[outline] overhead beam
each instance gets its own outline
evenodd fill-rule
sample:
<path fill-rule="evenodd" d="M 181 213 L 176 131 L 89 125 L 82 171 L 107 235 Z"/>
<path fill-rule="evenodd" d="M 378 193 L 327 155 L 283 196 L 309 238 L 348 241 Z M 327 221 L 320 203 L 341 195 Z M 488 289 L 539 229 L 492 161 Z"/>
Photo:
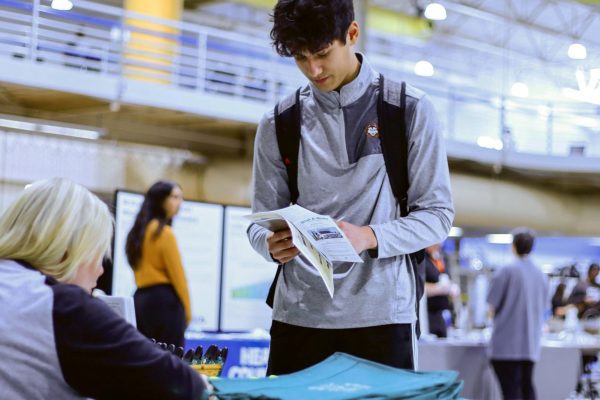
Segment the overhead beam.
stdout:
<path fill-rule="evenodd" d="M 229 153 L 233 152 L 241 154 L 245 148 L 245 142 L 243 138 L 234 138 L 191 130 L 176 129 L 165 126 L 147 124 L 128 120 L 122 120 L 123 115 L 115 116 L 108 114 L 99 119 L 91 114 L 79 116 L 34 110 L 27 110 L 27 116 L 45 120 L 69 123 L 75 123 L 103 128 L 108 132 L 108 139 L 121 140 L 125 142 L 132 141 L 149 144 L 159 144 L 177 148 L 185 148 L 190 145 L 199 148 L 205 146 L 223 149 Z M 10 113 L 20 115 L 16 113 Z"/>
<path fill-rule="evenodd" d="M 538 24 L 535 24 L 519 15 L 515 15 L 514 19 L 504 15 L 490 11 L 481 9 L 477 9 L 458 1 L 450 0 L 446 0 L 444 3 L 446 8 L 450 11 L 481 19 L 481 20 L 504 24 L 512 23 L 522 28 L 529 29 L 551 36 L 554 38 L 561 38 L 567 41 L 572 41 L 580 39 L 574 35 L 566 34 L 563 31 L 549 28 Z M 600 52 L 600 43 L 594 42 L 587 40 L 586 44 L 589 48 L 593 48 L 596 52 Z M 550 1 L 547 5 L 549 7 L 553 7 L 553 5 Z"/>
<path fill-rule="evenodd" d="M 354 0 L 356 4 L 360 2 L 367 2 L 367 5 L 362 5 L 355 6 L 355 13 L 358 9 L 364 16 L 365 22 L 362 26 L 371 29 L 375 29 L 394 34 L 412 36 L 422 38 L 431 37 L 432 29 L 431 22 L 423 17 L 409 15 L 397 12 L 390 9 L 368 4 L 367 0 Z M 245 4 L 257 8 L 271 10 L 277 2 L 274 0 L 231 0 L 236 3 Z"/>

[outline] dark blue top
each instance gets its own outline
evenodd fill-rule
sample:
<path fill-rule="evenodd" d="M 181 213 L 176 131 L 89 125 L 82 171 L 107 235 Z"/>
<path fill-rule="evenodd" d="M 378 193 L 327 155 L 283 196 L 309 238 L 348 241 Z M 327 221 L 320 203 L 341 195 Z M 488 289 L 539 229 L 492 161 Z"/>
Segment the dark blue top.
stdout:
<path fill-rule="evenodd" d="M 0 398 L 22 399 L 29 398 L 71 398 L 90 397 L 96 399 L 201 399 L 205 386 L 199 375 L 182 361 L 170 353 L 159 348 L 113 311 L 102 301 L 95 298 L 78 286 L 61 283 L 24 264 L 0 259 L 0 312 L 2 319 L 0 334 L 7 339 L 7 346 L 0 345 L 0 376 L 8 376 L 7 385 L 0 389 Z M 5 336 L 4 328 L 10 329 L 10 334 Z"/>

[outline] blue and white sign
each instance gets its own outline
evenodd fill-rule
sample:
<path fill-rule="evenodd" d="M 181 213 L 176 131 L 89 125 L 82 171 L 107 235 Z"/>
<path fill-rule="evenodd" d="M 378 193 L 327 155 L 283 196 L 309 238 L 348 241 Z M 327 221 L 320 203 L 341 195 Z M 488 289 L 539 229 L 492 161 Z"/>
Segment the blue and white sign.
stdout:
<path fill-rule="evenodd" d="M 208 334 L 203 334 L 196 336 L 186 337 L 186 349 L 195 349 L 198 345 L 202 345 L 205 351 L 211 345 L 217 345 L 219 348 L 228 347 L 228 356 L 221 373 L 221 377 L 234 378 L 245 378 L 262 377 L 266 376 L 266 372 L 269 353 L 269 346 L 270 340 L 267 338 L 252 338 L 251 335 L 219 334 L 212 335 Z"/>

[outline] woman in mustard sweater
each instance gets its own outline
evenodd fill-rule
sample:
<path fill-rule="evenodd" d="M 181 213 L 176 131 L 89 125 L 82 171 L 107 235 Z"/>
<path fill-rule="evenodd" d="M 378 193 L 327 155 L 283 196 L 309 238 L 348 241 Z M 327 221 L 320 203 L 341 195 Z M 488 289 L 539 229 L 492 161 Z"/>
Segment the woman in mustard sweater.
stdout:
<path fill-rule="evenodd" d="M 134 272 L 137 289 L 134 295 L 134 299 L 138 329 L 145 335 L 160 342 L 180 346 L 184 346 L 184 332 L 191 319 L 190 299 L 184 270 L 174 234 L 171 227 L 172 219 L 178 212 L 183 199 L 183 194 L 179 185 L 171 182 L 159 181 L 152 185 L 146 194 L 144 201 L 126 241 L 126 254 Z"/>

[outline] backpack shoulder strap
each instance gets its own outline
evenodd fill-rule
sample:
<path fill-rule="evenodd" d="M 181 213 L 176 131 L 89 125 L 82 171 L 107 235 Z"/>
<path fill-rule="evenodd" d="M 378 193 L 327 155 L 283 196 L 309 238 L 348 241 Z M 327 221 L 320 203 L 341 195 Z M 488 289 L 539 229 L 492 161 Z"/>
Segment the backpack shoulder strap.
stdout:
<path fill-rule="evenodd" d="M 289 96 L 276 104 L 274 111 L 276 136 L 281 157 L 287 172 L 291 203 L 295 204 L 299 195 L 297 180 L 298 170 L 298 156 L 301 134 L 300 87 L 293 96 Z M 282 265 L 279 264 L 267 295 L 266 304 L 272 308 L 274 301 L 274 297 L 279 276 L 282 271 Z"/>
<path fill-rule="evenodd" d="M 274 113 L 275 117 L 275 128 L 280 155 L 287 172 L 291 203 L 295 204 L 299 195 L 297 178 L 298 172 L 298 156 L 301 134 L 300 87 L 295 93 L 292 105 L 292 100 L 291 96 L 278 103 L 275 107 Z"/>
<path fill-rule="evenodd" d="M 408 133 L 405 121 L 406 107 L 406 82 L 399 83 L 391 81 L 385 86 L 384 77 L 380 73 L 379 80 L 379 90 L 377 107 L 379 131 L 383 156 L 385 161 L 386 169 L 393 193 L 400 206 L 400 212 L 403 217 L 408 215 L 408 204 L 407 195 L 409 186 L 408 169 Z M 419 310 L 419 301 L 424 294 L 425 271 L 423 262 L 425 254 L 425 250 L 420 250 L 409 255 L 415 276 L 416 301 L 415 306 L 417 318 L 416 331 L 418 338 L 420 335 Z M 391 100 L 397 100 L 397 104 L 393 104 Z"/>
<path fill-rule="evenodd" d="M 379 131 L 383 155 L 385 162 L 387 172 L 393 192 L 400 206 L 401 216 L 408 216 L 407 194 L 409 186 L 408 173 L 408 134 L 405 122 L 406 98 L 406 85 L 404 81 L 400 84 L 391 81 L 386 85 L 384 82 L 384 77 L 380 73 L 379 80 L 379 91 L 377 104 L 377 108 Z M 393 104 L 385 99 L 396 98 L 399 96 L 399 105 Z"/>

